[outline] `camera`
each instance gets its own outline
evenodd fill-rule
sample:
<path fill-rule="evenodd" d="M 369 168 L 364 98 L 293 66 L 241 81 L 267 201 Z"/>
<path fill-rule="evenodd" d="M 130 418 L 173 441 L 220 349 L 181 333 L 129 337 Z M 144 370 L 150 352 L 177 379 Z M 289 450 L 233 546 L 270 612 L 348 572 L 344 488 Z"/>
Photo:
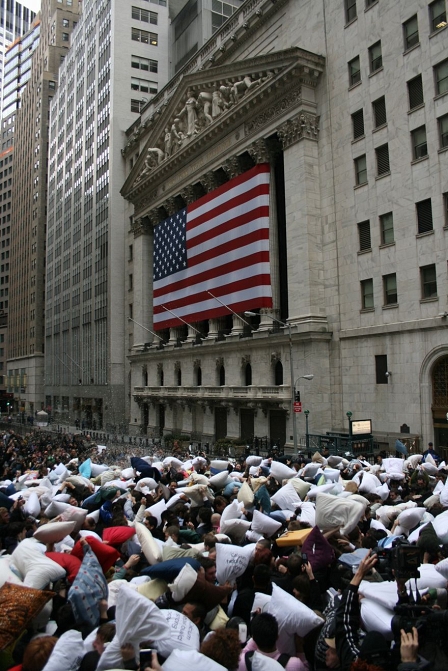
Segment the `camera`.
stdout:
<path fill-rule="evenodd" d="M 419 639 L 419 647 L 424 645 L 429 641 L 436 641 L 442 648 L 446 649 L 446 628 L 448 625 L 448 611 L 437 611 L 425 605 L 413 604 L 403 604 L 395 607 L 395 614 L 391 621 L 391 627 L 395 641 L 400 642 L 402 628 L 407 633 L 411 632 L 413 627 L 417 628 Z"/>
<path fill-rule="evenodd" d="M 400 539 L 396 539 L 390 548 L 377 547 L 372 552 L 378 556 L 377 563 L 375 567 L 379 574 L 386 580 L 403 579 L 407 580 L 420 577 L 419 568 L 422 556 L 421 548 L 411 545 Z"/>

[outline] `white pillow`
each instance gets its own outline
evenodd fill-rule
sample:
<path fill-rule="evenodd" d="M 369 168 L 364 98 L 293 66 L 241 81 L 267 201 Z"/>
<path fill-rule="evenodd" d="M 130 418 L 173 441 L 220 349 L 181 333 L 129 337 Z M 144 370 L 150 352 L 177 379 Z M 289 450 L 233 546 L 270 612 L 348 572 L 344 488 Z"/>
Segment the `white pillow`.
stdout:
<path fill-rule="evenodd" d="M 270 471 L 270 475 L 276 479 L 280 483 L 285 479 L 289 479 L 294 477 L 298 474 L 295 470 L 289 467 L 281 462 L 277 461 L 272 461 Z"/>
<path fill-rule="evenodd" d="M 167 456 L 169 457 L 164 458 L 163 462 L 162 462 L 165 467 L 171 467 L 177 469 L 179 469 L 183 467 L 184 463 L 177 458 L 172 456 Z"/>
<path fill-rule="evenodd" d="M 101 537 L 95 532 L 88 530 L 81 530 L 79 531 L 79 535 L 81 538 L 85 538 L 89 536 L 90 536 L 95 538 L 101 542 L 103 542 Z"/>
<path fill-rule="evenodd" d="M 307 497 L 309 500 L 314 499 L 312 500 L 316 499 L 318 494 L 323 493 L 330 493 L 333 489 L 335 484 L 331 483 L 327 483 L 318 486 L 312 485 L 308 493 Z"/>
<path fill-rule="evenodd" d="M 98 663 L 97 671 L 103 671 L 123 667 L 123 662 L 120 650 L 122 645 L 128 643 L 132 645 L 137 656 L 139 652 L 139 645 L 141 641 L 157 641 L 170 637 L 171 630 L 162 613 L 153 602 L 132 589 L 129 585 L 123 584 L 118 592 L 115 617 L 116 623 L 116 633 L 113 639 L 107 646 Z"/>
<path fill-rule="evenodd" d="M 339 481 L 340 477 L 340 469 L 326 468 L 323 470 L 323 474 L 327 482 L 331 482 L 336 483 Z"/>
<path fill-rule="evenodd" d="M 88 512 L 87 516 L 85 517 L 88 517 L 92 519 L 93 519 L 97 524 L 99 520 L 100 510 L 98 509 L 92 512 Z"/>
<path fill-rule="evenodd" d="M 213 469 L 217 471 L 222 471 L 227 470 L 229 463 L 228 461 L 222 460 L 212 460 L 210 464 L 210 468 Z"/>
<path fill-rule="evenodd" d="M 250 527 L 250 522 L 246 520 L 238 519 L 235 519 L 226 521 L 224 530 L 221 522 L 221 528 L 225 533 L 230 535 L 235 542 L 239 543 L 243 541 L 245 534 Z"/>
<path fill-rule="evenodd" d="M 182 650 L 194 650 L 198 651 L 200 646 L 200 634 L 197 626 L 183 614 L 175 610 L 167 609 L 163 609 L 161 612 L 165 618 L 171 629 L 171 634 L 168 638 L 157 641 L 157 649 L 163 657 L 168 657 L 173 649 Z"/>
<path fill-rule="evenodd" d="M 269 538 L 271 536 L 282 526 L 280 522 L 264 514 L 257 510 L 254 510 L 251 528 L 254 531 L 262 534 L 266 534 Z"/>
<path fill-rule="evenodd" d="M 364 514 L 365 506 L 361 503 L 352 499 L 352 496 L 348 499 L 344 499 L 323 493 L 317 495 L 316 504 L 316 525 L 323 531 L 327 531 L 341 526 L 341 534 L 349 534 L 356 526 L 361 518 Z"/>
<path fill-rule="evenodd" d="M 444 508 L 448 507 L 448 478 L 443 488 L 440 492 L 440 503 Z"/>
<path fill-rule="evenodd" d="M 367 493 L 367 494 L 376 492 L 376 488 L 381 486 L 381 482 L 379 480 L 375 475 L 368 473 L 363 473 L 362 479 L 358 486 L 358 491 L 361 493 Z"/>
<path fill-rule="evenodd" d="M 150 515 L 156 517 L 157 521 L 158 521 L 158 525 L 161 525 L 162 520 L 161 519 L 161 514 L 168 509 L 165 500 L 162 499 L 155 504 L 151 506 L 146 509 L 146 512 L 150 513 Z"/>
<path fill-rule="evenodd" d="M 294 487 L 290 481 L 275 493 L 270 499 L 275 502 L 280 509 L 281 510 L 287 509 L 290 510 L 294 510 L 301 504 L 301 500 Z"/>
<path fill-rule="evenodd" d="M 193 506 L 199 507 L 203 505 L 203 495 L 202 491 L 203 489 L 203 485 L 193 485 L 193 486 L 181 488 L 176 489 L 176 493 L 183 494 L 189 498 Z M 210 493 L 211 490 L 207 489 L 207 494 L 210 498 L 211 494 Z"/>
<path fill-rule="evenodd" d="M 226 668 L 216 662 L 210 658 L 194 650 L 174 650 L 162 666 L 163 671 L 227 671 Z"/>
<path fill-rule="evenodd" d="M 29 515 L 35 518 L 39 518 L 41 511 L 41 507 L 38 496 L 35 492 L 31 492 L 29 497 L 24 506 L 24 512 Z"/>
<path fill-rule="evenodd" d="M 44 510 L 44 515 L 50 519 L 51 519 L 60 515 L 68 508 L 70 507 L 70 504 L 56 501 L 53 500 L 51 504 Z"/>
<path fill-rule="evenodd" d="M 190 481 L 196 484 L 208 486 L 210 481 L 208 477 L 202 474 L 196 473 L 197 472 L 192 472 L 190 476 Z"/>
<path fill-rule="evenodd" d="M 382 460 L 382 465 L 386 473 L 403 473 L 404 460 L 397 458 L 387 458 Z"/>
<path fill-rule="evenodd" d="M 262 461 L 262 456 L 251 455 L 247 457 L 246 458 L 246 466 L 260 466 L 260 465 Z"/>
<path fill-rule="evenodd" d="M 448 558 L 445 558 L 436 565 L 435 566 L 436 571 L 441 574 L 444 578 L 446 580 L 448 580 Z"/>
<path fill-rule="evenodd" d="M 154 539 L 150 531 L 142 523 L 136 522 L 135 525 L 136 533 L 144 555 L 150 565 L 154 565 L 162 560 L 162 553 L 160 548 Z"/>
<path fill-rule="evenodd" d="M 421 507 L 409 509 L 403 511 L 399 514 L 397 519 L 400 526 L 403 529 L 408 533 L 412 529 L 419 524 L 425 512 L 425 508 Z"/>
<path fill-rule="evenodd" d="M 221 528 L 225 534 L 225 530 L 223 528 L 223 524 L 225 527 L 226 521 L 236 518 L 241 517 L 241 507 L 237 500 L 235 500 L 223 509 L 221 516 Z"/>
<path fill-rule="evenodd" d="M 44 589 L 49 583 L 54 582 L 65 577 L 66 571 L 55 562 L 44 555 L 41 550 L 45 546 L 41 546 L 35 538 L 29 538 L 21 541 L 14 551 L 11 556 L 11 561 L 18 570 L 22 577 L 24 586 L 33 587 L 37 589 Z"/>
<path fill-rule="evenodd" d="M 316 523 L 315 519 L 316 517 L 315 508 L 315 504 L 312 502 L 305 502 L 300 505 L 300 522 L 309 524 L 312 527 L 314 527 Z"/>
<path fill-rule="evenodd" d="M 437 535 L 441 541 L 442 544 L 448 544 L 448 510 L 436 516 L 433 522 L 433 526 L 435 530 Z"/>
<path fill-rule="evenodd" d="M 197 573 L 190 564 L 185 564 L 174 581 L 174 582 L 168 585 L 169 588 L 172 593 L 173 599 L 176 602 L 181 602 L 192 588 L 196 582 L 198 577 Z"/>
<path fill-rule="evenodd" d="M 117 579 L 111 581 L 108 585 L 108 596 L 107 600 L 108 604 L 108 608 L 116 606 L 119 591 L 124 584 L 129 585 L 129 587 L 135 591 L 138 591 L 138 586 L 135 584 L 129 583 L 124 579 Z"/>
<path fill-rule="evenodd" d="M 267 612 L 268 606 L 271 600 L 271 596 L 264 593 L 257 592 L 256 591 L 251 613 L 255 613 L 259 608 L 261 612 Z"/>
<path fill-rule="evenodd" d="M 306 497 L 312 485 L 299 478 L 293 478 L 288 482 L 292 484 L 298 495 L 302 500 Z"/>
<path fill-rule="evenodd" d="M 42 671 L 60 671 L 64 668 L 64 671 L 78 671 L 80 665 L 85 652 L 81 633 L 74 630 L 69 630 L 61 635 L 57 641 L 46 664 Z"/>
<path fill-rule="evenodd" d="M 424 471 L 429 475 L 432 476 L 438 473 L 438 469 L 436 465 L 432 463 L 426 462 L 422 464 L 421 463 L 420 468 Z"/>
<path fill-rule="evenodd" d="M 417 587 L 419 591 L 425 588 L 446 588 L 446 578 L 441 573 L 436 570 L 436 566 L 432 564 L 421 564 L 419 568 L 420 574 L 420 578 L 417 579 Z M 407 589 L 415 590 L 415 580 L 411 578 L 406 584 Z"/>
<path fill-rule="evenodd" d="M 61 521 L 75 521 L 75 526 L 74 531 L 79 531 L 83 525 L 87 516 L 88 512 L 86 509 L 81 508 L 69 505 L 60 515 Z"/>
<path fill-rule="evenodd" d="M 295 656 L 295 649 L 294 634 L 298 634 L 301 638 L 305 636 L 316 627 L 323 624 L 323 620 L 312 610 L 279 587 L 273 583 L 272 597 L 268 606 L 267 611 L 276 617 L 279 628 L 279 637 L 277 643 L 277 649 L 282 653 L 284 653 Z"/>
<path fill-rule="evenodd" d="M 379 604 L 393 612 L 397 601 L 397 583 L 389 581 L 379 582 L 371 582 L 363 580 L 360 584 L 359 589 L 359 593 L 363 596 Z"/>
<path fill-rule="evenodd" d="M 233 583 L 244 573 L 255 550 L 255 544 L 250 544 L 243 547 L 227 544 L 217 543 L 215 547 L 216 549 L 216 575 L 218 583 L 223 585 L 227 582 Z"/>
<path fill-rule="evenodd" d="M 376 631 L 382 634 L 386 640 L 391 641 L 393 638 L 393 634 L 391 628 L 391 620 L 394 614 L 394 612 L 371 600 L 366 598 L 361 600 L 361 618 L 364 628 L 367 632 Z"/>
<path fill-rule="evenodd" d="M 229 475 L 228 471 L 223 471 L 213 476 L 210 479 L 210 485 L 217 491 L 223 489 L 228 483 L 233 482 Z"/>
<path fill-rule="evenodd" d="M 91 474 L 92 478 L 94 478 L 100 475 L 104 472 L 109 471 L 110 467 L 104 464 L 98 464 L 91 462 Z"/>
<path fill-rule="evenodd" d="M 246 508 L 252 506 L 254 501 L 254 493 L 250 486 L 247 482 L 244 482 L 242 486 L 238 491 L 237 498 L 238 502 L 242 502 Z"/>
<path fill-rule="evenodd" d="M 66 536 L 71 534 L 75 527 L 75 521 L 65 521 L 63 522 L 56 522 L 43 525 L 36 530 L 33 535 L 38 541 L 45 544 L 50 543 L 54 543 L 62 541 Z"/>
<path fill-rule="evenodd" d="M 314 479 L 320 467 L 320 463 L 311 462 L 306 465 L 303 470 L 302 473 L 301 477 L 306 478 Z"/>
<path fill-rule="evenodd" d="M 417 466 L 421 461 L 424 455 L 418 454 L 414 455 L 412 455 L 407 458 L 407 464 L 411 466 L 414 470 Z"/>
<path fill-rule="evenodd" d="M 11 555 L 5 555 L 0 557 L 0 587 L 2 587 L 5 582 L 16 584 L 22 584 L 22 580 L 12 571 L 10 567 L 11 559 Z"/>

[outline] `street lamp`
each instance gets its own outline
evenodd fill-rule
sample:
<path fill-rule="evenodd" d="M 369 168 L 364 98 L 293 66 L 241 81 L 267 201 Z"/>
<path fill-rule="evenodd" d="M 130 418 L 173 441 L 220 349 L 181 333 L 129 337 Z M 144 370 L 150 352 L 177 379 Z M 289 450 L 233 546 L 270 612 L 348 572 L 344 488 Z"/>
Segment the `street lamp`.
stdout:
<path fill-rule="evenodd" d="M 294 372 L 293 349 L 292 341 L 291 324 L 282 321 L 271 315 L 269 317 L 282 326 L 288 329 L 290 360 L 290 379 L 291 393 L 290 412 L 292 416 L 293 424 L 293 432 L 294 454 L 296 454 L 298 449 L 297 429 L 294 408 L 294 404 L 296 392 L 296 384 L 294 381 Z M 314 376 L 312 373 L 308 375 L 300 376 L 296 381 L 301 378 L 309 380 L 312 380 Z M 258 316 L 253 311 L 246 311 L 243 313 L 247 316 Z"/>
<path fill-rule="evenodd" d="M 309 447 L 309 437 L 308 422 L 309 410 L 306 410 L 304 411 L 306 423 L 306 448 L 308 451 Z"/>

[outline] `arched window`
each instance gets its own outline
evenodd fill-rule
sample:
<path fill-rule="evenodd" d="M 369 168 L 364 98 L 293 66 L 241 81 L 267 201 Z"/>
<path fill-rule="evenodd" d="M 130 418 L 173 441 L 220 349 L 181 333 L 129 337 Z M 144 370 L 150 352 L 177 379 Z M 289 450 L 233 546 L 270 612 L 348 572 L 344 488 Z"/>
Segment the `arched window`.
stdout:
<path fill-rule="evenodd" d="M 196 385 L 198 386 L 202 386 L 202 371 L 200 366 L 199 365 L 196 369 Z"/>
<path fill-rule="evenodd" d="M 442 417 L 446 414 L 446 410 L 448 407 L 448 356 L 444 356 L 437 361 L 434 367 L 432 378 L 433 396 L 432 405 L 434 413 L 438 412 Z"/>
<path fill-rule="evenodd" d="M 275 365 L 274 372 L 274 384 L 278 386 L 283 384 L 283 367 L 282 362 L 278 360 Z"/>
<path fill-rule="evenodd" d="M 181 386 L 182 384 L 182 375 L 181 370 L 179 367 L 176 372 L 177 374 L 177 386 Z"/>
<path fill-rule="evenodd" d="M 225 370 L 224 365 L 221 365 L 219 369 L 219 386 L 224 386 L 225 384 Z"/>
<path fill-rule="evenodd" d="M 247 363 L 245 367 L 245 385 L 248 386 L 252 385 L 252 371 L 251 364 Z"/>

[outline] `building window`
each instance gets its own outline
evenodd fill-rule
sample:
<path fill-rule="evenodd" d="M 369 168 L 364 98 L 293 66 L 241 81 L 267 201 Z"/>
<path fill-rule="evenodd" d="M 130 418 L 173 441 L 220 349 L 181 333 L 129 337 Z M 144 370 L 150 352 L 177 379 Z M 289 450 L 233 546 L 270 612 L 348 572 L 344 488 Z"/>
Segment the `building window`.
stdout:
<path fill-rule="evenodd" d="M 367 183 L 366 155 L 362 155 L 354 160 L 356 185 L 359 186 Z"/>
<path fill-rule="evenodd" d="M 382 176 L 390 173 L 390 169 L 389 154 L 388 143 L 375 149 L 377 166 L 377 177 Z"/>
<path fill-rule="evenodd" d="M 384 305 L 393 305 L 397 304 L 397 288 L 396 275 L 397 274 L 393 273 L 388 275 L 383 276 L 384 300 Z"/>
<path fill-rule="evenodd" d="M 131 112 L 140 113 L 144 107 L 146 103 L 146 101 L 140 100 L 131 99 Z"/>
<path fill-rule="evenodd" d="M 364 136 L 364 122 L 363 111 L 362 109 L 351 115 L 352 119 L 353 135 L 354 140 Z"/>
<path fill-rule="evenodd" d="M 417 220 L 418 228 L 418 234 L 426 233 L 433 230 L 433 223 L 432 208 L 431 199 L 427 199 L 416 203 Z"/>
<path fill-rule="evenodd" d="M 421 291 L 422 299 L 434 298 L 437 297 L 437 287 L 436 270 L 435 263 L 431 265 L 425 266 L 420 268 L 421 284 Z"/>
<path fill-rule="evenodd" d="M 423 91 L 422 78 L 421 74 L 407 82 L 409 105 L 409 110 L 412 110 L 420 106 L 424 103 Z"/>
<path fill-rule="evenodd" d="M 448 114 L 438 118 L 440 146 L 441 149 L 448 147 Z"/>
<path fill-rule="evenodd" d="M 436 0 L 429 5 L 430 19 L 430 28 L 432 32 L 434 32 L 440 29 L 445 27 L 447 24 L 446 11 L 445 0 Z"/>
<path fill-rule="evenodd" d="M 393 213 L 391 212 L 384 214 L 379 217 L 380 222 L 381 242 L 384 245 L 394 243 Z"/>
<path fill-rule="evenodd" d="M 404 49 L 405 51 L 418 44 L 419 44 L 419 37 L 417 15 L 415 15 L 406 21 L 403 25 Z"/>
<path fill-rule="evenodd" d="M 376 355 L 375 360 L 376 384 L 388 384 L 389 376 L 385 373 L 388 373 L 387 355 Z"/>
<path fill-rule="evenodd" d="M 361 281 L 361 293 L 362 309 L 369 309 L 374 308 L 373 280 L 374 279 L 369 279 Z"/>
<path fill-rule="evenodd" d="M 448 90 L 448 59 L 434 66 L 435 82 L 436 94 L 439 95 L 446 93 Z"/>
<path fill-rule="evenodd" d="M 357 17 L 357 13 L 356 0 L 345 0 L 345 11 L 346 23 L 349 23 Z"/>
<path fill-rule="evenodd" d="M 157 25 L 158 21 L 158 16 L 156 12 L 153 12 L 133 6 L 132 9 L 132 19 L 138 20 L 155 25 Z"/>
<path fill-rule="evenodd" d="M 65 18 L 63 18 L 62 21 L 62 27 L 68 28 L 69 26 L 69 20 Z"/>
<path fill-rule="evenodd" d="M 422 126 L 411 132 L 412 145 L 413 157 L 414 160 L 426 157 L 428 154 L 427 149 L 427 145 L 426 130 L 425 126 Z"/>
<path fill-rule="evenodd" d="M 359 244 L 359 250 L 362 251 L 370 250 L 371 248 L 370 221 L 365 221 L 358 224 Z"/>
<path fill-rule="evenodd" d="M 369 49 L 369 55 L 370 73 L 372 74 L 381 69 L 383 65 L 382 58 L 381 41 L 379 41 L 373 45 Z"/>
<path fill-rule="evenodd" d="M 353 59 L 348 63 L 349 77 L 349 85 L 352 86 L 360 82 L 361 80 L 360 63 L 360 59 L 358 55 L 357 57 Z"/>
<path fill-rule="evenodd" d="M 131 33 L 131 39 L 134 41 L 140 42 L 145 44 L 149 44 L 153 46 L 158 46 L 158 38 L 157 34 L 149 32 L 134 28 L 132 28 Z"/>
<path fill-rule="evenodd" d="M 444 215 L 445 227 L 448 227 L 448 193 L 444 193 L 443 196 Z"/>
<path fill-rule="evenodd" d="M 135 78 L 131 78 L 131 89 L 134 91 L 141 91 L 142 93 L 146 93 L 157 94 L 157 83 L 142 79 Z"/>
<path fill-rule="evenodd" d="M 380 127 L 386 124 L 387 120 L 385 100 L 384 95 L 376 100 L 372 104 L 373 109 L 374 125 L 375 129 Z"/>
<path fill-rule="evenodd" d="M 62 34 L 62 41 L 68 42 L 69 40 L 69 34 L 64 32 Z"/>
<path fill-rule="evenodd" d="M 133 55 L 131 58 L 131 67 L 133 68 L 151 72 L 156 73 L 158 72 L 158 61 L 154 60 Z"/>
<path fill-rule="evenodd" d="M 212 0 L 212 16 L 211 14 L 212 22 L 212 33 L 219 29 L 227 20 L 238 8 L 226 2 L 219 0 Z"/>

